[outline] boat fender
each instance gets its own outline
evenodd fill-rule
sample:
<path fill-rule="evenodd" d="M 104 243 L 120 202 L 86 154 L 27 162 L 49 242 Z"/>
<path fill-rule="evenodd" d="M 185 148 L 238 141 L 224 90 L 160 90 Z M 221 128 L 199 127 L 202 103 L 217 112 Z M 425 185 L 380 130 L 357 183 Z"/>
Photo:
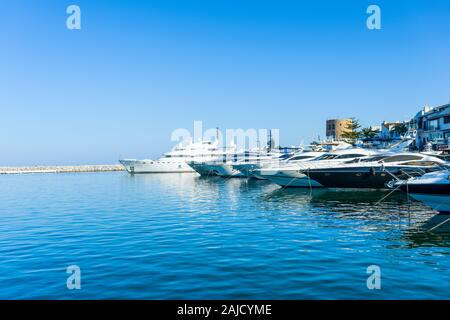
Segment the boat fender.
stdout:
<path fill-rule="evenodd" d="M 376 172 L 374 167 L 371 167 L 370 170 L 371 175 L 374 176 L 376 175 Z"/>
<path fill-rule="evenodd" d="M 387 181 L 386 185 L 389 189 L 393 189 L 395 185 L 395 180 L 392 180 L 388 182 Z"/>

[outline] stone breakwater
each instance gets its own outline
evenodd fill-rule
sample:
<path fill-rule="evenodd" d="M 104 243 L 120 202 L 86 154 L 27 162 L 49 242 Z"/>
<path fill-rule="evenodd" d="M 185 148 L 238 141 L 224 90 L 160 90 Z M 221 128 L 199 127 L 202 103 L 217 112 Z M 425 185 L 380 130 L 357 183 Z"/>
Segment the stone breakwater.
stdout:
<path fill-rule="evenodd" d="M 13 167 L 0 167 L 0 174 L 15 174 L 38 173 L 71 173 L 94 172 L 124 171 L 124 167 L 121 165 L 79 165 L 75 166 L 35 166 Z"/>

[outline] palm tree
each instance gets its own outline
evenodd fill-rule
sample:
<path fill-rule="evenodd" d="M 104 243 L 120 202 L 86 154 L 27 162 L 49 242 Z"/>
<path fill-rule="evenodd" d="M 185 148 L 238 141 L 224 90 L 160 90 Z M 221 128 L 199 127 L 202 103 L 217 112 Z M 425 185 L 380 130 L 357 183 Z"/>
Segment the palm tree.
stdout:
<path fill-rule="evenodd" d="M 409 129 L 407 125 L 404 123 L 400 123 L 396 125 L 395 126 L 393 130 L 393 131 L 397 133 L 401 136 L 403 136 L 407 133 Z"/>
<path fill-rule="evenodd" d="M 366 127 L 368 128 L 364 128 L 361 130 L 361 134 L 364 138 L 369 139 L 373 138 L 378 135 L 380 131 L 377 129 L 375 129 L 375 130 L 370 127 Z"/>

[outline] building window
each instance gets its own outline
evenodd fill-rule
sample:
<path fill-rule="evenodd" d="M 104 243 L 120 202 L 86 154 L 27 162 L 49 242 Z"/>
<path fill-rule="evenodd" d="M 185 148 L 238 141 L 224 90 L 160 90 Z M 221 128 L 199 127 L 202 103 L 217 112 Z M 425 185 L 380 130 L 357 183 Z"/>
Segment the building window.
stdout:
<path fill-rule="evenodd" d="M 449 124 L 450 122 L 450 115 L 446 115 L 448 116 L 444 116 L 444 122 L 445 124 Z"/>
<path fill-rule="evenodd" d="M 428 129 L 431 130 L 438 130 L 439 128 L 439 123 L 438 119 L 434 119 L 436 120 L 432 120 L 428 121 Z"/>

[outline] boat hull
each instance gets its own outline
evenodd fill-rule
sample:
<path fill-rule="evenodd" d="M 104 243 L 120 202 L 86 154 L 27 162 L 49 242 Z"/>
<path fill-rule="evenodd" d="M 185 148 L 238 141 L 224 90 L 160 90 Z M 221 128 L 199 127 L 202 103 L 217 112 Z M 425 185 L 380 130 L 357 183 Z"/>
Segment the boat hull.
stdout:
<path fill-rule="evenodd" d="M 205 163 L 196 163 L 193 162 L 189 163 L 189 165 L 193 170 L 202 176 L 217 176 L 217 172 L 213 170 L 213 168 L 209 165 Z"/>
<path fill-rule="evenodd" d="M 233 168 L 233 164 L 224 164 L 204 163 L 197 163 L 193 162 L 188 164 L 198 173 L 203 176 L 211 176 L 232 177 L 245 177 L 245 175 L 239 171 Z"/>
<path fill-rule="evenodd" d="M 240 171 L 233 168 L 233 165 L 227 164 L 222 164 L 224 165 L 220 165 L 214 166 L 214 171 L 215 169 L 218 173 L 216 174 L 223 177 L 236 177 L 243 178 L 247 176 L 241 172 Z"/>
<path fill-rule="evenodd" d="M 312 187 L 317 188 L 324 187 L 320 183 L 314 180 L 303 174 L 296 174 L 295 176 L 278 173 L 279 174 L 267 175 L 263 176 L 272 182 L 281 186 L 285 188 L 310 188 Z"/>
<path fill-rule="evenodd" d="M 360 188 L 381 189 L 390 188 L 386 185 L 392 180 L 403 179 L 425 173 L 428 170 L 424 170 L 420 173 L 417 171 L 406 168 L 396 168 L 367 167 L 363 168 L 331 168 L 315 169 L 304 171 L 304 173 L 324 186 L 328 188 Z M 408 172 L 408 174 L 402 173 L 404 172 Z"/>
<path fill-rule="evenodd" d="M 233 169 L 240 171 L 245 177 L 250 178 L 254 178 L 258 179 L 265 180 L 265 178 L 255 174 L 255 170 L 257 170 L 261 168 L 260 164 L 252 163 L 253 164 L 248 163 L 246 164 L 241 164 L 233 165 Z"/>
<path fill-rule="evenodd" d="M 409 183 L 405 183 L 400 186 L 400 187 L 403 191 L 414 194 L 421 194 L 438 195 L 447 196 L 449 200 L 447 201 L 450 201 L 450 184 L 439 184 L 425 183 L 421 184 Z"/>
<path fill-rule="evenodd" d="M 379 189 L 386 188 L 386 184 L 394 178 L 387 173 L 379 172 L 374 173 L 370 172 L 340 172 L 318 171 L 313 172 L 306 172 L 306 174 L 312 179 L 318 182 L 325 187 L 330 188 L 370 188 Z"/>
<path fill-rule="evenodd" d="M 408 193 L 411 197 L 424 203 L 434 209 L 442 213 L 450 213 L 450 171 L 446 170 L 426 174 L 420 177 L 399 182 L 397 185 L 402 190 Z"/>
<path fill-rule="evenodd" d="M 449 214 L 450 214 L 450 194 L 422 194 L 410 193 L 410 196 L 417 200 L 418 200 L 424 203 L 435 210 L 439 211 L 440 213 Z"/>
<path fill-rule="evenodd" d="M 119 162 L 123 165 L 127 172 L 131 174 L 156 173 L 191 173 L 196 172 L 185 162 L 170 162 L 147 160 L 120 160 Z"/>

